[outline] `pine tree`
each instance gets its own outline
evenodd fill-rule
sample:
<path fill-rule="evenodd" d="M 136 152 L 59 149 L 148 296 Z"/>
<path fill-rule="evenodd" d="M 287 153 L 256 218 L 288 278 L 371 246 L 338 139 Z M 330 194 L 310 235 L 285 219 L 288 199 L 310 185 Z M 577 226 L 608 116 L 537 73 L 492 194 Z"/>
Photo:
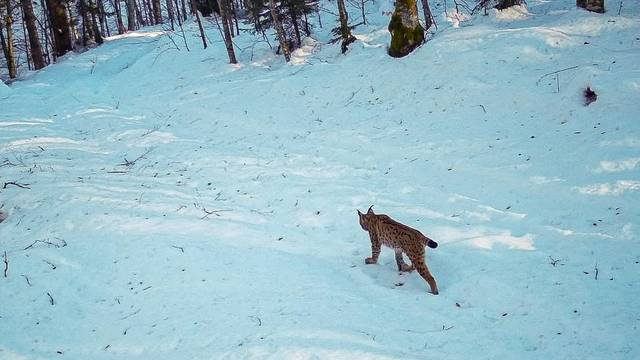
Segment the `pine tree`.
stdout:
<path fill-rule="evenodd" d="M 234 51 L 231 37 L 231 33 L 230 26 L 231 28 L 230 20 L 229 5 L 228 0 L 218 0 L 218 5 L 220 12 L 221 22 L 220 26 L 222 26 L 224 42 L 228 55 L 230 64 L 236 64 L 237 62 Z"/>
<path fill-rule="evenodd" d="M 348 50 L 348 46 L 357 39 L 351 34 L 351 29 L 348 24 L 348 13 L 345 6 L 344 0 L 337 0 L 338 11 L 339 17 L 340 25 L 337 31 L 340 35 L 341 43 L 341 51 L 343 54 Z"/>
<path fill-rule="evenodd" d="M 0 19 L 0 23 L 4 20 L 4 27 L 6 30 L 7 35 L 5 37 L 2 30 L 3 26 L 0 25 L 0 40 L 6 61 L 9 74 L 9 77 L 13 79 L 17 76 L 17 67 L 15 59 L 15 49 L 13 39 L 13 28 L 12 30 L 13 23 L 12 10 L 10 0 L 2 0 L 2 4 L 1 2 L 0 5 L 4 5 L 5 9 L 5 19 Z"/>

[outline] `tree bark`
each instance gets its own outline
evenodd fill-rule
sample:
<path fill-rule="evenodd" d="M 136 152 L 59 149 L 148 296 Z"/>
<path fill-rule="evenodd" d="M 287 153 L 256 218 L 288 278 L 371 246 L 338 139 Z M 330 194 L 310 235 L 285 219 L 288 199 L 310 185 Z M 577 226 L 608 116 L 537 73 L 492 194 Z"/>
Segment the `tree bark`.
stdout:
<path fill-rule="evenodd" d="M 21 5 L 25 20 L 28 33 L 29 42 L 29 46 L 31 51 L 31 55 L 35 70 L 38 70 L 42 68 L 46 65 L 40 41 L 38 35 L 36 24 L 36 18 L 33 9 L 33 5 L 30 0 L 21 0 Z"/>
<path fill-rule="evenodd" d="M 230 64 L 236 64 L 237 62 L 234 50 L 232 41 L 231 32 L 229 28 L 230 19 L 229 8 L 228 0 L 218 0 L 219 10 L 220 8 L 221 25 L 223 28 L 224 42 L 228 54 Z"/>
<path fill-rule="evenodd" d="M 576 5 L 581 8 L 585 9 L 589 11 L 600 13 L 604 13 L 605 11 L 604 0 L 576 0 Z"/>
<path fill-rule="evenodd" d="M 155 24 L 161 24 L 163 23 L 162 12 L 161 4 L 160 0 L 152 0 L 153 12 L 154 20 Z"/>
<path fill-rule="evenodd" d="M 348 46 L 356 40 L 356 39 L 351 33 L 350 29 L 348 25 L 348 15 L 344 1 L 345 0 L 337 0 L 338 9 L 340 24 L 340 32 L 342 40 L 341 47 L 341 51 L 344 55 L 348 49 Z"/>
<path fill-rule="evenodd" d="M 166 0 L 167 10 L 169 21 L 170 21 L 171 29 L 174 30 L 174 25 L 175 19 L 173 5 L 173 0 Z"/>
<path fill-rule="evenodd" d="M 196 18 L 200 33 L 203 44 L 204 49 L 208 48 L 207 47 L 206 37 L 204 31 L 199 14 L 195 1 L 196 0 L 191 0 L 192 9 L 195 17 Z"/>
<path fill-rule="evenodd" d="M 425 19 L 425 25 L 424 30 L 427 31 L 433 24 L 433 16 L 429 5 L 428 0 L 421 0 L 422 2 L 423 12 Z"/>
<path fill-rule="evenodd" d="M 281 22 L 278 15 L 275 5 L 274 0 L 269 0 L 270 11 L 274 25 L 277 35 L 280 46 L 285 57 L 286 62 L 290 62 L 290 51 L 288 46 L 288 42 Z"/>
<path fill-rule="evenodd" d="M 114 9 L 116 16 L 116 22 L 118 30 L 118 34 L 122 34 L 126 32 L 122 18 L 121 5 L 120 0 L 113 0 L 114 5 Z M 127 13 L 129 9 L 127 7 Z"/>
<path fill-rule="evenodd" d="M 391 57 L 402 57 L 407 55 L 424 42 L 424 30 L 419 22 L 417 4 L 417 0 L 397 0 L 394 12 L 388 27 L 392 37 L 388 52 Z"/>
<path fill-rule="evenodd" d="M 12 11 L 11 7 L 10 0 L 5 0 L 6 13 L 5 18 L 5 26 L 7 34 L 6 39 L 6 49 L 5 56 L 8 70 L 10 78 L 14 79 L 17 75 L 17 67 L 15 59 L 15 48 L 13 42 L 13 31 L 12 27 L 13 23 Z"/>
<path fill-rule="evenodd" d="M 67 52 L 72 50 L 71 34 L 69 20 L 63 0 L 46 0 L 52 30 L 54 51 L 57 57 L 63 56 Z"/>

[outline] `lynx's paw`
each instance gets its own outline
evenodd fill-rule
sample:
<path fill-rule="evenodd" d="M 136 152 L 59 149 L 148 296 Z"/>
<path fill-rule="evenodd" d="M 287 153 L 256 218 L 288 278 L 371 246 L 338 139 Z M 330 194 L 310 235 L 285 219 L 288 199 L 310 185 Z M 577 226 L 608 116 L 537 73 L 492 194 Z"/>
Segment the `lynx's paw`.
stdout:
<path fill-rule="evenodd" d="M 372 258 L 373 257 L 369 257 L 365 259 L 365 264 L 375 264 L 377 261 Z"/>
<path fill-rule="evenodd" d="M 414 270 L 414 265 L 402 264 L 400 270 L 402 272 L 410 272 Z"/>

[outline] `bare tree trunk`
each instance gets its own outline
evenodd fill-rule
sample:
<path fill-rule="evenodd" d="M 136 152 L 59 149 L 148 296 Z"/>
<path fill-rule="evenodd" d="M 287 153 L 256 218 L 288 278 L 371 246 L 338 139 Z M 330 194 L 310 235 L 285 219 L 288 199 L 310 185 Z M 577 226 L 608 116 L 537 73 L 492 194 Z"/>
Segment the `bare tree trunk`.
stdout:
<path fill-rule="evenodd" d="M 228 25 L 230 19 L 229 8 L 227 0 L 218 0 L 218 5 L 219 5 L 221 21 L 223 29 L 224 41 L 227 52 L 228 54 L 230 64 L 236 64 L 237 62 L 234 50 L 231 36 L 231 32 Z"/>
<path fill-rule="evenodd" d="M 104 5 L 104 1 L 102 0 L 97 0 L 97 4 L 100 18 L 101 28 L 104 36 L 106 30 L 106 36 L 111 36 L 110 33 L 110 29 L 108 25 L 107 19 L 107 15 L 105 11 Z M 122 18 L 120 12 L 118 12 L 120 24 L 118 25 L 122 25 Z M 119 3 L 119 7 L 120 9 L 120 5 Z M 120 30 L 119 28 L 118 31 Z"/>
<path fill-rule="evenodd" d="M 348 15 L 344 1 L 345 0 L 337 0 L 338 9 L 340 24 L 340 33 L 342 40 L 341 47 L 341 51 L 343 54 L 348 50 L 348 46 L 356 40 L 356 39 L 351 33 L 350 29 L 348 25 Z"/>
<path fill-rule="evenodd" d="M 9 74 L 9 77 L 13 79 L 17 76 L 17 68 L 15 60 L 15 50 L 13 42 L 13 32 L 12 28 L 13 22 L 12 11 L 11 7 L 10 0 L 5 0 L 4 4 L 6 8 L 5 21 L 4 25 L 6 29 L 7 34 L 6 39 L 6 45 L 3 39 L 3 48 Z"/>
<path fill-rule="evenodd" d="M 174 30 L 174 21 L 175 23 L 174 17 L 175 19 L 173 5 L 173 0 L 166 0 L 167 11 L 169 20 L 170 21 L 171 29 Z"/>
<path fill-rule="evenodd" d="M 396 0 L 395 10 L 393 14 L 388 28 L 392 36 L 390 45 L 388 51 L 389 55 L 393 57 L 402 57 L 407 55 L 424 42 L 424 30 L 419 22 L 417 4 L 416 0 Z"/>
<path fill-rule="evenodd" d="M 135 10 L 136 19 L 141 26 L 146 26 L 147 24 L 146 20 L 145 19 L 145 14 L 143 13 L 144 9 L 144 3 L 141 3 L 142 7 L 141 11 L 141 7 L 136 0 L 128 0 L 132 2 L 133 2 L 133 6 Z"/>
<path fill-rule="evenodd" d="M 425 28 L 424 26 L 425 31 L 429 29 L 433 24 L 434 22 L 433 16 L 429 5 L 428 0 L 421 0 L 422 2 L 423 12 L 425 19 Z"/>
<path fill-rule="evenodd" d="M 285 57 L 286 62 L 290 62 L 290 52 L 284 30 L 276 9 L 275 5 L 274 0 L 269 0 L 270 11 L 274 25 L 277 35 L 280 46 Z"/>
<path fill-rule="evenodd" d="M 161 24 L 163 23 L 162 12 L 161 4 L 160 0 L 152 0 L 153 12 L 155 24 Z"/>
<path fill-rule="evenodd" d="M 21 4 L 23 12 L 27 30 L 28 30 L 29 46 L 31 51 L 31 55 L 35 70 L 42 69 L 46 65 L 41 46 L 36 25 L 36 18 L 33 10 L 33 6 L 30 0 L 21 0 Z"/>
<path fill-rule="evenodd" d="M 360 5 L 361 13 L 363 21 L 363 25 L 367 25 L 367 22 L 365 12 L 365 0 L 360 0 Z"/>
<path fill-rule="evenodd" d="M 174 7 L 176 15 L 176 19 L 180 28 L 182 25 L 182 16 L 181 14 L 179 5 L 178 0 L 174 0 Z"/>
<path fill-rule="evenodd" d="M 127 12 L 127 30 L 130 31 L 135 31 L 136 29 L 136 11 L 135 0 L 126 0 Z"/>
<path fill-rule="evenodd" d="M 97 16 L 98 9 L 96 5 L 91 1 L 93 0 L 88 0 L 89 12 L 90 12 L 93 29 L 93 37 L 96 43 L 98 44 L 102 44 L 104 40 L 103 39 L 101 31 L 100 32 Z"/>
<path fill-rule="evenodd" d="M 589 11 L 600 13 L 604 13 L 605 11 L 604 0 L 576 0 L 576 5 L 581 8 L 585 9 Z"/>
<path fill-rule="evenodd" d="M 71 35 L 69 20 L 63 0 L 46 0 L 48 11 L 49 9 L 49 17 L 51 24 L 51 29 L 53 36 L 53 42 L 54 52 L 57 57 L 63 56 L 67 52 L 72 50 Z"/>
<path fill-rule="evenodd" d="M 229 1 L 231 5 L 231 9 L 233 16 L 233 21 L 235 22 L 236 34 L 239 35 L 239 27 L 235 2 L 234 0 L 227 0 Z"/>
<path fill-rule="evenodd" d="M 289 14 L 291 18 L 294 27 L 294 31 L 296 38 L 296 43 L 297 47 L 301 47 L 301 37 L 298 22 L 297 16 L 294 9 L 293 5 L 289 5 L 291 6 L 288 6 Z"/>
<path fill-rule="evenodd" d="M 116 16 L 116 22 L 118 30 L 118 34 L 122 34 L 126 31 L 123 23 L 121 11 L 121 5 L 120 0 L 113 0 L 114 5 L 114 9 Z"/>
<path fill-rule="evenodd" d="M 183 21 L 186 21 L 187 19 L 187 13 L 186 9 L 185 0 L 181 0 L 181 4 L 183 17 Z"/>
<path fill-rule="evenodd" d="M 51 63 L 53 59 L 54 62 L 56 58 L 53 42 L 53 34 L 51 33 L 52 29 L 50 18 L 47 14 L 49 13 L 46 5 L 45 0 L 40 0 L 40 4 L 42 11 L 42 17 L 45 21 L 44 24 L 37 22 L 40 26 L 41 35 L 45 40 L 45 52 L 47 60 L 47 63 Z"/>
<path fill-rule="evenodd" d="M 195 17 L 196 18 L 200 33 L 203 44 L 204 49 L 208 48 L 207 47 L 206 37 L 199 14 L 199 12 L 196 5 L 195 0 L 191 0 L 192 9 Z"/>

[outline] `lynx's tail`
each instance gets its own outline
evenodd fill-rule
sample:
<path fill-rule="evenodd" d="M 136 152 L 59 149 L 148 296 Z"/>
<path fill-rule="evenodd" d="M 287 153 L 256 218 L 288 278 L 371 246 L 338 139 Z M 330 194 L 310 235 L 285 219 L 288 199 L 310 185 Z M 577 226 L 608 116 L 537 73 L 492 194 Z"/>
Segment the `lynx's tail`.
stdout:
<path fill-rule="evenodd" d="M 434 249 L 438 247 L 438 243 L 428 238 L 427 239 L 427 245 L 429 248 L 433 248 Z"/>

